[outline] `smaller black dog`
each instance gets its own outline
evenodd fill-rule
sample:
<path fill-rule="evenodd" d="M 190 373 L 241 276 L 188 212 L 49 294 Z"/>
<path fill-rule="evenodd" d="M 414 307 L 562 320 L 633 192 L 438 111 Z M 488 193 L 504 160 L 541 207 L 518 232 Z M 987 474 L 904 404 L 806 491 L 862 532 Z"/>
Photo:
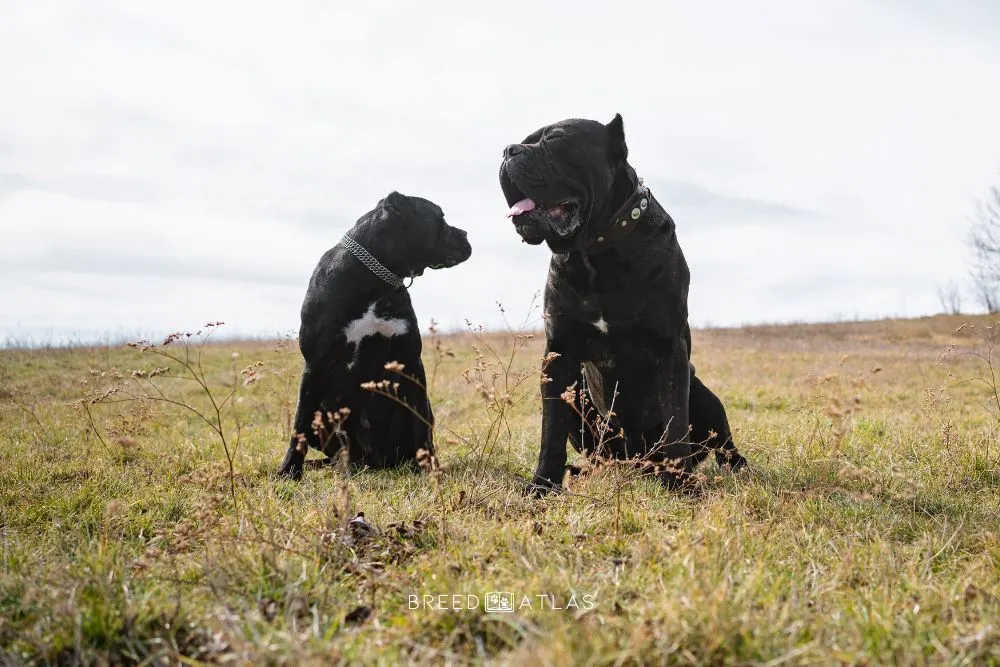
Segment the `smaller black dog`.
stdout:
<path fill-rule="evenodd" d="M 421 359 L 422 343 L 413 306 L 402 277 L 420 276 L 426 268 L 449 268 L 467 260 L 472 255 L 466 232 L 446 224 L 441 208 L 428 200 L 392 192 L 357 222 L 338 244 L 324 254 L 312 275 L 302 308 L 299 346 L 305 360 L 292 437 L 279 475 L 301 479 L 308 446 L 319 449 L 331 457 L 346 444 L 352 464 L 377 468 L 393 467 L 415 459 L 420 448 L 433 452 L 431 429 L 433 415 L 426 392 L 426 378 Z M 379 393 L 362 388 L 362 383 L 385 380 L 398 384 L 397 395 L 409 408 Z M 321 412 L 323 423 L 313 425 L 315 413 Z M 327 413 L 339 414 L 339 423 L 331 422 Z M 404 368 L 385 368 L 389 362 L 398 362 Z"/>

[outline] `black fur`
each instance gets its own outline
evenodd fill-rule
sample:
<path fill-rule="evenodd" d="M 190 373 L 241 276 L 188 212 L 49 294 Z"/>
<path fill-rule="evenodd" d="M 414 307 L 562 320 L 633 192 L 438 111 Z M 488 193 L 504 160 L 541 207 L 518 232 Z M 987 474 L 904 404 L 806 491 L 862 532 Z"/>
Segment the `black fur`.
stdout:
<path fill-rule="evenodd" d="M 382 469 L 415 460 L 419 448 L 434 451 L 430 428 L 434 418 L 425 390 L 426 380 L 421 358 L 421 338 L 408 290 L 385 283 L 340 243 L 324 254 L 312 275 L 301 311 L 299 346 L 305 360 L 291 442 L 278 474 L 298 480 L 302 475 L 307 447 L 321 449 L 330 457 L 346 444 L 352 464 Z M 451 267 L 466 260 L 472 252 L 464 231 L 447 225 L 440 207 L 427 200 L 391 192 L 375 209 L 361 217 L 347 234 L 372 254 L 379 262 L 402 278 L 419 275 L 427 268 Z M 395 330 L 407 329 L 400 335 L 373 334 L 353 343 L 348 338 L 349 326 L 369 313 L 382 320 L 395 320 Z M 343 408 L 351 410 L 338 435 L 322 439 L 313 429 L 314 413 L 321 412 L 328 436 L 335 428 L 325 415 Z M 412 410 L 361 387 L 363 382 L 384 380 L 398 384 L 398 395 Z M 384 369 L 390 360 L 404 364 L 402 374 Z M 402 375 L 412 375 L 420 384 L 414 383 Z"/>
<path fill-rule="evenodd" d="M 641 457 L 669 468 L 661 476 L 672 487 L 690 482 L 693 467 L 711 451 L 735 470 L 747 465 L 733 444 L 725 409 L 720 401 L 696 376 L 690 363 L 691 343 L 687 304 L 690 273 L 676 236 L 674 222 L 651 194 L 641 219 L 609 248 L 601 244 L 616 230 L 618 209 L 643 192 L 635 171 L 629 164 L 622 120 L 619 115 L 608 124 L 574 118 L 546 126 L 506 149 L 500 171 L 500 184 L 509 206 L 530 197 L 537 208 L 513 217 L 516 232 L 529 244 L 547 243 L 552 253 L 545 293 L 546 352 L 558 354 L 545 371 L 552 381 L 542 384 L 543 406 L 541 445 L 537 469 L 530 490 L 539 494 L 560 484 L 567 458 L 566 438 L 579 450 L 591 455 L 598 444 L 587 428 L 580 434 L 580 418 L 560 396 L 567 387 L 586 378 L 590 401 L 604 414 L 609 410 L 617 383 L 612 432 L 605 437 L 605 455 L 621 458 Z"/>

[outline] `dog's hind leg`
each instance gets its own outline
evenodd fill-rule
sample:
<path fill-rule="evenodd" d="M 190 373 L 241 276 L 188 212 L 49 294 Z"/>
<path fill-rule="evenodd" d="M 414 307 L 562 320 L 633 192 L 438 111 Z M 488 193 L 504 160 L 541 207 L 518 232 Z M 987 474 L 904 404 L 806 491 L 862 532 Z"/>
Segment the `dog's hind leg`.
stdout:
<path fill-rule="evenodd" d="M 421 343 L 414 320 L 412 324 L 413 335 L 393 340 L 389 357 L 403 365 L 401 369 L 386 368 L 385 379 L 392 383 L 395 400 L 387 399 L 383 411 L 389 421 L 383 447 L 382 467 L 391 467 L 408 464 L 416 464 L 418 451 L 422 449 L 431 454 L 435 453 L 432 434 L 434 419 L 427 391 L 426 373 L 420 357 Z"/>
<path fill-rule="evenodd" d="M 738 452 L 734 443 L 725 408 L 719 398 L 709 389 L 692 372 L 690 384 L 689 407 L 689 419 L 691 426 L 690 438 L 694 448 L 693 464 L 697 465 L 708 455 L 709 451 L 713 451 L 719 466 L 729 465 L 730 469 L 734 472 L 743 468 L 747 465 L 746 459 Z"/>
<path fill-rule="evenodd" d="M 580 417 L 578 425 L 569 431 L 569 442 L 574 449 L 588 458 L 597 459 L 619 459 L 628 458 L 627 439 L 620 422 L 615 416 L 608 417 L 590 408 L 585 419 Z M 577 411 L 581 410 L 578 398 L 574 403 Z"/>
<path fill-rule="evenodd" d="M 666 351 L 655 367 L 655 394 L 664 430 L 654 442 L 650 436 L 655 435 L 644 428 L 643 436 L 647 443 L 655 443 L 647 455 L 652 454 L 650 460 L 663 462 L 664 469 L 660 476 L 668 488 L 694 492 L 697 488 L 697 479 L 692 475 L 694 462 L 690 428 L 690 389 L 693 372 L 688 360 L 687 347 L 683 339 L 678 338 L 673 341 L 673 348 Z"/>

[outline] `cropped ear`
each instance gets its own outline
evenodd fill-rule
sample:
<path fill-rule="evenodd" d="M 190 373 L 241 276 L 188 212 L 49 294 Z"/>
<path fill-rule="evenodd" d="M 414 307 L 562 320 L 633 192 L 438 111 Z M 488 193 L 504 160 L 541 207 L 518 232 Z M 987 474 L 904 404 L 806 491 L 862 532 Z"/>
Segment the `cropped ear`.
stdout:
<path fill-rule="evenodd" d="M 396 191 L 392 191 L 383 200 L 382 205 L 387 213 L 391 212 L 400 213 L 405 209 L 408 202 L 406 196 Z"/>
<path fill-rule="evenodd" d="M 615 159 L 623 161 L 627 158 L 628 151 L 624 136 L 623 121 L 620 114 L 616 114 L 614 118 L 605 126 L 608 133 L 608 146 L 609 154 Z"/>

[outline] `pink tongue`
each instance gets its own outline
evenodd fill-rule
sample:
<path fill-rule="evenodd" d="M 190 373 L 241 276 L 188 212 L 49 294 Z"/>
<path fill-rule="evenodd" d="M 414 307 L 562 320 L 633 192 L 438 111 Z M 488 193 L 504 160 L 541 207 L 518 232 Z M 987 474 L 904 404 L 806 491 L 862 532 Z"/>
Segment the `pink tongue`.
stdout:
<path fill-rule="evenodd" d="M 524 213 L 532 211 L 536 208 L 535 202 L 530 198 L 526 198 L 519 201 L 513 205 L 507 215 L 507 217 L 514 217 Z"/>

